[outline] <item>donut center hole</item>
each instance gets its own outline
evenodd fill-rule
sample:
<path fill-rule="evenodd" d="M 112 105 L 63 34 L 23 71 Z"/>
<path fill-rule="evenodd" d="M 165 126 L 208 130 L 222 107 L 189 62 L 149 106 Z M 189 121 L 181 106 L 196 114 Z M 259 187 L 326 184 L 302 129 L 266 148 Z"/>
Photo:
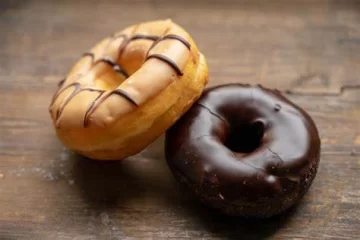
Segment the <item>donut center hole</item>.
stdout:
<path fill-rule="evenodd" d="M 260 147 L 262 139 L 264 135 L 265 130 L 265 126 L 264 122 L 260 121 L 254 121 L 253 123 L 245 124 L 241 124 L 230 129 L 230 133 L 227 138 L 225 142 L 225 146 L 234 152 L 243 153 L 250 153 L 254 151 Z"/>
<path fill-rule="evenodd" d="M 115 69 L 110 64 L 103 62 L 100 63 L 96 73 L 96 77 L 94 82 L 97 89 L 108 91 L 114 90 L 119 87 L 119 85 L 123 83 L 125 80 L 125 76 L 120 73 L 116 71 L 116 66 Z"/>

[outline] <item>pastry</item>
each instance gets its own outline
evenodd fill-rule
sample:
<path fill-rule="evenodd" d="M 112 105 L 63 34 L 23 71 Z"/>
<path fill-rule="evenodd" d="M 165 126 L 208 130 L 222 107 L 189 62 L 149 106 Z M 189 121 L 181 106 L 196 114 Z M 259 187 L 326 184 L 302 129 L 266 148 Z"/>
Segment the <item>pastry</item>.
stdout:
<path fill-rule="evenodd" d="M 185 184 L 206 204 L 230 215 L 265 218 L 281 213 L 295 204 L 308 190 L 316 174 L 319 162 L 320 150 L 320 141 L 318 131 L 312 119 L 306 112 L 283 96 L 279 91 L 267 89 L 261 86 L 254 86 L 239 84 L 229 84 L 206 89 L 202 96 L 181 119 L 167 131 L 165 149 L 167 162 L 176 179 Z"/>
<path fill-rule="evenodd" d="M 205 58 L 199 51 L 191 36 L 182 28 L 170 20 L 160 20 L 141 23 L 127 28 L 101 41 L 89 51 L 85 53 L 73 67 L 65 79 L 61 81 L 50 105 L 50 113 L 58 137 L 63 144 L 74 151 L 93 159 L 104 160 L 118 160 L 140 152 L 157 138 L 177 120 L 199 97 L 208 81 L 208 71 Z"/>

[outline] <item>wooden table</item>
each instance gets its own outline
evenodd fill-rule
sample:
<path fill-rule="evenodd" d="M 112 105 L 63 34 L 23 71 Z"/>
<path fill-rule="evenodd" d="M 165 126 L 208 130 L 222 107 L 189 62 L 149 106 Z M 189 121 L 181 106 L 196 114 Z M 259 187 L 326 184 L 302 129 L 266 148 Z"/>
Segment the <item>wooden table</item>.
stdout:
<path fill-rule="evenodd" d="M 0 209 L 0 239 L 234 239 L 360 239 L 360 89 L 353 85 L 360 84 L 360 1 L 355 1 L 197 1 L 193 0 L 171 1 L 144 0 L 130 1 L 98 1 L 94 0 L 72 1 L 1 0 L 0 5 Z M 223 216 L 204 206 L 174 180 L 164 160 L 162 137 L 142 153 L 120 162 L 96 162 L 77 156 L 62 146 L 55 135 L 47 109 L 58 82 L 82 53 L 102 38 L 129 25 L 142 21 L 170 17 L 190 32 L 207 58 L 211 75 L 211 85 L 232 82 L 258 83 L 292 93 L 289 98 L 307 110 L 317 123 L 322 139 L 322 157 L 318 174 L 309 192 L 297 206 L 284 214 L 268 220 L 248 220 Z"/>

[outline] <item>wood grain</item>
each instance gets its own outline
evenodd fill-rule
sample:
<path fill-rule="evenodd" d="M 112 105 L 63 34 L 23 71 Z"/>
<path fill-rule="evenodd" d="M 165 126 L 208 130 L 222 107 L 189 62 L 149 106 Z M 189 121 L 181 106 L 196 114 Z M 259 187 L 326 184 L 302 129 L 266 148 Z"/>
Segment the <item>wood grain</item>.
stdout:
<path fill-rule="evenodd" d="M 0 150 L 0 239 L 292 239 L 360 239 L 360 88 L 346 88 L 339 94 L 342 87 L 360 84 L 360 1 L 260 1 L 204 1 L 170 1 L 146 0 L 124 1 L 106 0 L 69 1 L 1 0 L 0 5 Z M 57 83 L 64 76 L 77 58 L 99 40 L 131 24 L 161 18 L 171 18 L 190 32 L 207 58 L 211 74 L 210 85 L 233 82 L 258 83 L 285 91 L 291 91 L 289 98 L 308 111 L 317 123 L 322 139 L 322 154 L 319 172 L 309 192 L 297 206 L 284 214 L 268 220 L 249 220 L 223 216 L 204 206 L 174 180 L 164 161 L 162 137 L 143 152 L 120 162 L 105 163 L 92 161 L 71 153 L 56 138 L 47 109 Z"/>

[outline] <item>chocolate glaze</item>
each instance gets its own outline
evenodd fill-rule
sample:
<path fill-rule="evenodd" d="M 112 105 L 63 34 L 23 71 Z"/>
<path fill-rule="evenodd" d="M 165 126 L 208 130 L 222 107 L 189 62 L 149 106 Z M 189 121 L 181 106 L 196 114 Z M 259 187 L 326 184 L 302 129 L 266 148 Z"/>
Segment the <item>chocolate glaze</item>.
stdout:
<path fill-rule="evenodd" d="M 318 167 L 320 150 L 320 141 L 317 129 L 311 117 L 303 110 L 291 102 L 279 93 L 260 86 L 253 86 L 238 84 L 231 84 L 215 87 L 206 90 L 198 101 L 176 124 L 167 131 L 165 149 L 167 162 L 176 179 L 186 184 L 207 204 L 218 209 L 227 214 L 254 217 L 269 217 L 287 209 L 306 193 L 314 178 Z"/>
<path fill-rule="evenodd" d="M 60 81 L 58 85 L 59 87 L 52 100 L 50 105 L 50 109 L 60 94 L 70 87 L 75 87 L 72 93 L 66 98 L 64 102 L 61 106 L 57 111 L 56 116 L 56 120 L 58 120 L 67 104 L 71 101 L 72 98 L 82 91 L 96 91 L 100 93 L 98 97 L 96 97 L 91 105 L 84 115 L 83 126 L 86 127 L 90 116 L 98 106 L 112 94 L 120 95 L 134 105 L 138 106 L 135 100 L 126 92 L 120 89 L 113 90 L 104 96 L 105 91 L 91 88 L 83 88 L 77 81 L 64 87 L 63 86 L 66 80 L 65 78 L 64 80 Z M 129 38 L 126 34 L 119 35 L 113 35 L 110 42 L 123 37 L 124 41 L 119 45 L 119 58 L 120 58 L 127 45 L 132 41 L 139 40 L 141 39 L 154 41 L 154 42 L 147 52 L 145 61 L 151 58 L 156 58 L 168 64 L 176 71 L 179 76 L 182 76 L 183 74 L 179 67 L 178 67 L 176 63 L 167 57 L 159 54 L 155 54 L 148 56 L 149 51 L 159 42 L 166 39 L 174 39 L 180 41 L 190 50 L 190 44 L 186 40 L 179 36 L 172 34 L 167 35 L 162 37 L 152 35 L 136 34 Z M 130 75 L 116 63 L 118 62 L 110 58 L 106 57 L 100 59 L 94 62 L 95 57 L 93 53 L 87 52 L 82 55 L 82 57 L 90 57 L 92 62 L 91 68 L 97 64 L 103 62 L 109 65 L 117 72 L 121 74 L 127 79 Z M 78 73 L 77 77 L 81 77 L 83 75 Z"/>
<path fill-rule="evenodd" d="M 153 58 L 159 59 L 160 60 L 170 65 L 176 72 L 179 76 L 182 76 L 183 74 L 179 67 L 178 67 L 176 63 L 169 58 L 163 55 L 159 54 L 153 54 L 149 56 L 145 59 L 144 63 L 145 62 L 150 59 Z"/>

